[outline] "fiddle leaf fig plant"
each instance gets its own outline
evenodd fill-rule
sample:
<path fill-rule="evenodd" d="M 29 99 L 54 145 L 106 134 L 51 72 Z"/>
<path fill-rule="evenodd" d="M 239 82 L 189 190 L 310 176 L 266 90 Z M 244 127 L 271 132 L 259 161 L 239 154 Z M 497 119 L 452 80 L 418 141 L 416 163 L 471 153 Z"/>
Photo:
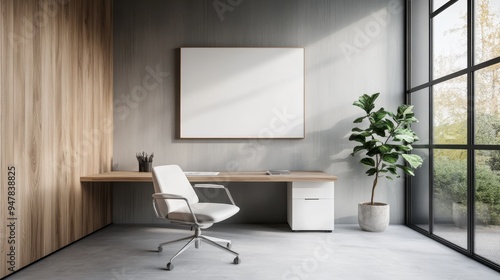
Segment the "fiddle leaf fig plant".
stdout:
<path fill-rule="evenodd" d="M 411 128 L 411 124 L 419 121 L 414 117 L 413 106 L 404 104 L 399 106 L 395 113 L 387 111 L 383 108 L 375 109 L 375 101 L 380 93 L 376 93 L 370 96 L 365 94 L 352 104 L 364 110 L 365 115 L 354 120 L 354 123 L 359 124 L 368 121 L 368 127 L 364 128 L 354 127 L 351 131 L 352 133 L 348 140 L 357 142 L 359 145 L 355 146 L 351 154 L 353 156 L 358 153 L 364 153 L 365 156 L 359 162 L 368 167 L 366 174 L 374 177 L 371 196 L 371 205 L 374 205 L 374 196 L 379 178 L 384 177 L 388 179 L 399 178 L 398 169 L 402 170 L 407 175 L 414 176 L 414 170 L 422 165 L 423 161 L 421 157 L 417 155 L 408 153 L 414 148 L 410 145 L 420 139 Z"/>

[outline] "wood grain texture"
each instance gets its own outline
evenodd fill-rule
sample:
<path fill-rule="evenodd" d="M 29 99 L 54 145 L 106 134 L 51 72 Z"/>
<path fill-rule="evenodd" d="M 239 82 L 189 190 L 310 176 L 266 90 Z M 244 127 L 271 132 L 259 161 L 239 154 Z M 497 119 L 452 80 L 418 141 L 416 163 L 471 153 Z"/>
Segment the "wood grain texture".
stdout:
<path fill-rule="evenodd" d="M 260 172 L 256 171 L 254 172 L 221 172 L 217 175 L 201 175 L 187 176 L 188 180 L 193 183 L 200 182 L 218 182 L 222 183 L 227 182 L 291 182 L 298 181 L 313 182 L 336 181 L 338 177 L 319 171 L 291 171 L 290 174 L 284 175 L 268 175 L 263 171 Z M 152 182 L 152 172 L 113 171 L 104 173 L 86 176 L 81 176 L 81 182 Z"/>
<path fill-rule="evenodd" d="M 0 106 L 1 110 L 0 135 L 1 160 L 0 181 L 0 231 L 0 278 L 11 273 L 10 267 L 17 270 L 106 225 L 111 222 L 111 190 L 92 184 L 81 187 L 80 175 L 110 171 L 112 150 L 112 86 L 112 0 L 57 0 L 53 1 L 35 0 L 1 0 L 0 5 Z M 16 170 L 15 212 L 15 231 L 7 229 L 7 169 L 13 165 Z M 11 249 L 6 241 L 12 231 L 15 237 L 14 267 L 7 263 L 7 254 Z"/>

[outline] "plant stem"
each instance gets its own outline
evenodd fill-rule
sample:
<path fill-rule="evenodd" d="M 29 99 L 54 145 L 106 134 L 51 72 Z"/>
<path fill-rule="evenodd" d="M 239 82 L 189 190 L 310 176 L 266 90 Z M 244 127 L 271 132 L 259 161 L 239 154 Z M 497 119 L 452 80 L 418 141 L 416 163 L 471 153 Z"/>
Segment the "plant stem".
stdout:
<path fill-rule="evenodd" d="M 374 205 L 374 200 L 375 190 L 377 186 L 378 182 L 379 175 L 380 165 L 382 162 L 382 157 L 381 157 L 378 155 L 376 155 L 376 163 L 375 170 L 376 168 L 375 178 L 373 182 L 372 188 L 371 201 L 371 205 Z M 401 126 L 401 123 L 396 122 L 397 124 L 395 128 L 393 130 L 389 132 L 389 136 L 385 139 L 385 141 L 383 145 L 386 145 L 393 136 L 394 132 Z"/>
<path fill-rule="evenodd" d="M 375 175 L 375 178 L 373 182 L 372 188 L 371 201 L 371 205 L 374 205 L 374 197 L 375 191 L 378 181 L 378 171 Z"/>
<path fill-rule="evenodd" d="M 376 170 L 377 170 L 375 174 L 375 178 L 373 182 L 372 188 L 371 201 L 371 205 L 374 205 L 374 196 L 376 187 L 378 183 L 379 171 L 379 167 L 381 163 L 381 157 L 378 156 L 380 155 L 376 155 Z"/>

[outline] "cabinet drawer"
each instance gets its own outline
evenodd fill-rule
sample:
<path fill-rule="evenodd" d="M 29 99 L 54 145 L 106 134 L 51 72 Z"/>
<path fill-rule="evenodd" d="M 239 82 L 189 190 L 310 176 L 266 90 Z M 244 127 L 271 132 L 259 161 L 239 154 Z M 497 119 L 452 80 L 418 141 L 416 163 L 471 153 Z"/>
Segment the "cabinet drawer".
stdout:
<path fill-rule="evenodd" d="M 288 191 L 291 192 L 291 197 L 294 198 L 334 198 L 334 182 L 293 182 L 288 184 Z"/>
<path fill-rule="evenodd" d="M 289 221 L 292 230 L 323 230 L 332 231 L 334 228 L 334 199 L 292 199 L 292 221 Z"/>

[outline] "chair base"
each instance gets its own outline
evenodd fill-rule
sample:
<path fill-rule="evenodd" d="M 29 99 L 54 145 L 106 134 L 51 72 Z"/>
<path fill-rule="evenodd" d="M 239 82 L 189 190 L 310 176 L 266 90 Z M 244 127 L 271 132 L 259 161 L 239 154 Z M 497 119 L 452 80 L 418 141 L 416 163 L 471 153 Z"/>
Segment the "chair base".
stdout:
<path fill-rule="evenodd" d="M 163 248 L 162 247 L 166 245 L 175 243 L 187 240 L 189 240 L 177 253 L 172 256 L 167 266 L 167 270 L 173 270 L 173 265 L 172 263 L 174 259 L 187 249 L 195 242 L 195 248 L 199 248 L 201 244 L 201 240 L 215 247 L 230 253 L 236 256 L 236 257 L 233 261 L 234 264 L 239 264 L 241 261 L 237 252 L 231 250 L 231 241 L 229 240 L 223 239 L 207 236 L 201 234 L 201 228 L 195 228 L 195 234 L 190 236 L 174 240 L 161 243 L 158 247 L 158 252 L 162 252 Z M 218 243 L 226 243 L 226 247 L 221 245 Z"/>

